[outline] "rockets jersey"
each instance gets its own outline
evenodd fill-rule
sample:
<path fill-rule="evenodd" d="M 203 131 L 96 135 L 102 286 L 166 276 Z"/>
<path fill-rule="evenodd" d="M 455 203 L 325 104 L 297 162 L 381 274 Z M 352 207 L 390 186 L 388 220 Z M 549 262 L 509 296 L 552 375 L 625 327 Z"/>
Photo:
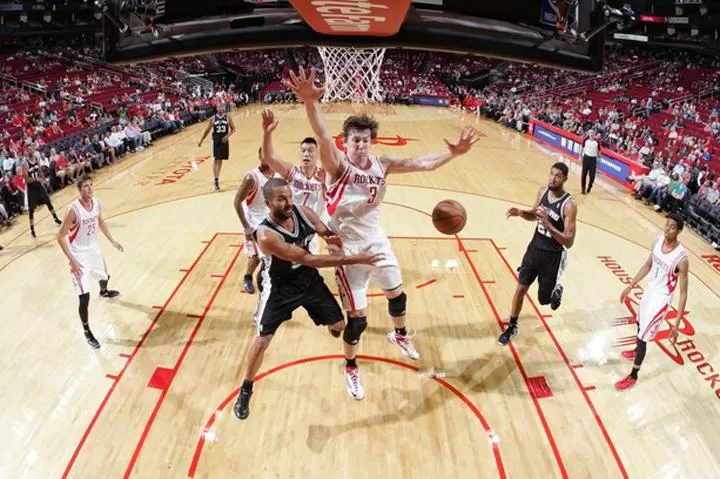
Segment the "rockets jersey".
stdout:
<path fill-rule="evenodd" d="M 674 249 L 668 253 L 663 253 L 664 236 L 661 236 L 655 241 L 652 252 L 652 264 L 651 269 L 646 287 L 646 292 L 657 293 L 667 295 L 673 295 L 677 285 L 678 275 L 676 272 L 679 264 L 683 259 L 688 257 L 688 253 L 682 244 L 678 243 Z"/>
<path fill-rule="evenodd" d="M 72 225 L 68 234 L 70 249 L 72 253 L 100 252 L 97 236 L 97 232 L 99 227 L 99 219 L 101 208 L 101 201 L 97 198 L 93 197 L 91 201 L 91 210 L 88 211 L 78 198 L 71 203 L 70 208 L 74 210 L 76 217 L 76 222 Z"/>
<path fill-rule="evenodd" d="M 324 193 L 325 189 L 324 180 L 324 171 L 319 168 L 316 168 L 311 178 L 306 178 L 299 166 L 293 166 L 288 174 L 286 180 L 293 190 L 294 204 L 306 206 L 312 210 L 320 217 L 324 216 L 325 209 L 325 198 Z"/>
<path fill-rule="evenodd" d="M 329 227 L 346 241 L 355 242 L 386 238 L 385 232 L 380 226 L 380 210 L 386 191 L 386 172 L 378 157 L 370 156 L 365 168 L 358 167 L 348 161 L 346 169 L 342 176 L 333 184 L 328 186 L 326 190 L 326 198 L 327 210 L 330 217 Z"/>
<path fill-rule="evenodd" d="M 264 175 L 258 167 L 250 172 L 254 180 L 254 185 L 249 192 L 244 205 L 243 205 L 247 219 L 252 228 L 256 228 L 265 218 L 269 213 L 262 190 L 269 178 Z M 280 177 L 276 172 L 273 177 Z"/>

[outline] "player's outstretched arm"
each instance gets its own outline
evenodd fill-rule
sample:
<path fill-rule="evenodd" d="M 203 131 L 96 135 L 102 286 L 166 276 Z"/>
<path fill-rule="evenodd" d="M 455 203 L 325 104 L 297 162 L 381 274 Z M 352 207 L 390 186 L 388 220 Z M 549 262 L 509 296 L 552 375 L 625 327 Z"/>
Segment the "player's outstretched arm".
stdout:
<path fill-rule="evenodd" d="M 537 219 L 536 209 L 540 202 L 540 199 L 545 189 L 544 187 L 538 190 L 534 209 L 528 210 L 522 210 L 516 207 L 512 207 L 507 210 L 506 214 L 506 218 L 518 216 L 528 221 L 536 221 Z"/>
<path fill-rule="evenodd" d="M 689 267 L 689 258 L 686 257 L 685 259 L 681 260 L 680 264 L 677 266 L 679 270 L 678 275 L 680 293 L 679 297 L 678 312 L 675 322 L 671 330 L 671 334 L 670 338 L 673 345 L 677 341 L 679 322 L 683 319 L 687 302 Z"/>
<path fill-rule="evenodd" d="M 62 251 L 68 259 L 70 263 L 71 270 L 73 274 L 80 275 L 81 273 L 81 266 L 70 250 L 66 239 L 72 226 L 76 221 L 76 214 L 74 208 L 69 208 L 62 222 L 56 237 L 58 243 Z"/>
<path fill-rule="evenodd" d="M 263 143 L 262 151 L 263 155 L 263 161 L 284 178 L 287 178 L 292 168 L 292 164 L 283 161 L 275 154 L 272 142 L 272 135 L 278 124 L 278 121 L 273 112 L 269 110 L 264 110 L 262 113 Z"/>
<path fill-rule="evenodd" d="M 101 212 L 98 217 L 98 224 L 100 229 L 113 246 L 114 247 L 121 252 L 125 251 L 124 250 L 122 245 L 114 239 Z"/>
<path fill-rule="evenodd" d="M 321 163 L 332 179 L 337 179 L 344 173 L 346 166 L 344 153 L 338 149 L 325 119 L 321 111 L 319 102 L 324 90 L 314 84 L 316 72 L 312 67 L 308 77 L 305 73 L 304 67 L 300 67 L 299 73 L 290 72 L 290 79 L 283 79 L 282 83 L 293 91 L 299 100 L 304 103 L 308 119 L 315 134 L 319 140 Z"/>
<path fill-rule="evenodd" d="M 406 173 L 422 171 L 432 171 L 442 166 L 455 158 L 468 152 L 475 140 L 476 129 L 469 127 L 462 130 L 458 143 L 450 143 L 446 138 L 445 141 L 448 150 L 430 154 L 420 157 L 408 159 L 403 159 L 388 157 L 382 157 L 381 161 L 387 173 Z"/>
<path fill-rule="evenodd" d="M 250 174 L 246 175 L 236 193 L 234 200 L 234 207 L 241 223 L 244 229 L 245 236 L 250 236 L 252 233 L 252 229 L 246 217 L 242 204 L 247 198 L 250 192 L 256 184 L 254 177 Z M 256 194 L 263 194 L 259 190 Z"/>
<path fill-rule="evenodd" d="M 372 265 L 384 259 L 384 255 L 380 253 L 372 255 L 354 255 L 350 256 L 334 255 L 314 255 L 303 249 L 283 241 L 277 233 L 260 228 L 257 233 L 257 239 L 260 249 L 267 254 L 277 257 L 284 260 L 314 268 L 334 267 L 343 265 L 360 264 Z"/>

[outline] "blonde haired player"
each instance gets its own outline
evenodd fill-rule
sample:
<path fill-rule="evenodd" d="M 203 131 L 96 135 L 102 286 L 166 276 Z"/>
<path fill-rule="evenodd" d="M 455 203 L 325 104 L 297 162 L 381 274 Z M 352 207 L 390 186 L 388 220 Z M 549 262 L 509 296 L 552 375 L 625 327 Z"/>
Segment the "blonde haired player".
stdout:
<path fill-rule="evenodd" d="M 79 313 L 87 343 L 94 348 L 99 348 L 100 344 L 90 330 L 88 314 L 89 304 L 89 280 L 91 276 L 99 280 L 100 288 L 100 296 L 111 298 L 120 295 L 118 291 L 107 289 L 110 277 L 98 243 L 97 232 L 99 228 L 118 251 L 124 252 L 122 245 L 114 239 L 102 215 L 102 204 L 100 200 L 93 196 L 93 185 L 92 178 L 84 175 L 80 177 L 76 184 L 81 196 L 72 202 L 63 220 L 57 236 L 57 240 L 63 252 L 69 261 L 74 288 L 79 297 Z"/>
<path fill-rule="evenodd" d="M 628 294 L 649 272 L 651 276 L 646 285 L 637 315 L 638 329 L 636 347 L 634 351 L 623 351 L 622 357 L 635 361 L 630 375 L 614 384 L 617 390 L 625 390 L 637 384 L 638 373 L 646 354 L 647 343 L 653 340 L 659 328 L 665 320 L 676 290 L 679 284 L 680 293 L 677 317 L 671 331 L 670 339 L 673 344 L 677 341 L 678 326 L 684 314 L 686 305 L 689 267 L 689 260 L 687 251 L 677 238 L 684 226 L 684 221 L 680 215 L 670 214 L 667 219 L 663 235 L 656 239 L 649 257 L 620 297 L 621 302 L 625 301 Z"/>
<path fill-rule="evenodd" d="M 259 265 L 261 252 L 254 239 L 254 231 L 269 213 L 262 191 L 266 182 L 271 178 L 280 176 L 263 160 L 262 148 L 258 152 L 260 165 L 247 173 L 236 193 L 234 204 L 236 212 L 244 230 L 245 242 L 244 249 L 248 258 L 247 269 L 243 281 L 246 292 L 253 295 L 255 291 L 252 275 Z"/>
<path fill-rule="evenodd" d="M 293 199 L 295 204 L 308 207 L 323 221 L 327 220 L 327 211 L 324 194 L 325 171 L 317 165 L 318 155 L 318 143 L 313 137 L 305 137 L 300 144 L 300 162 L 296 165 L 283 161 L 275 154 L 272 142 L 272 135 L 278 124 L 278 120 L 270 109 L 262 112 L 263 138 L 263 160 L 276 172 L 287 181 L 293 192 Z M 310 243 L 309 251 L 313 254 L 319 254 L 320 246 L 316 235 Z"/>
<path fill-rule="evenodd" d="M 320 109 L 319 101 L 324 90 L 314 84 L 315 72 L 314 67 L 307 77 L 302 66 L 298 75 L 290 71 L 291 80 L 282 80 L 305 105 L 307 115 L 320 144 L 320 157 L 326 173 L 326 198 L 330 229 L 343 239 L 344 251 L 346 255 L 383 253 L 385 259 L 374 265 L 346 265 L 337 268 L 335 275 L 343 305 L 348 313 L 348 322 L 343 334 L 346 364 L 345 371 L 347 391 L 352 398 L 359 400 L 364 399 L 364 390 L 361 384 L 356 359 L 360 337 L 367 326 L 367 296 L 370 279 L 379 284 L 388 300 L 388 311 L 395 329 L 386 336 L 390 342 L 397 345 L 408 358 L 418 359 L 419 355 L 406 334 L 406 295 L 403 288 L 401 271 L 387 235 L 380 226 L 380 211 L 386 190 L 386 176 L 391 173 L 404 173 L 435 170 L 456 157 L 469 152 L 476 131 L 471 128 L 463 131 L 457 143 L 446 142 L 447 150 L 412 159 L 400 159 L 370 155 L 372 140 L 377 137 L 378 123 L 368 115 L 352 116 L 346 119 L 343 126 L 344 144 L 347 154 L 338 149 Z"/>

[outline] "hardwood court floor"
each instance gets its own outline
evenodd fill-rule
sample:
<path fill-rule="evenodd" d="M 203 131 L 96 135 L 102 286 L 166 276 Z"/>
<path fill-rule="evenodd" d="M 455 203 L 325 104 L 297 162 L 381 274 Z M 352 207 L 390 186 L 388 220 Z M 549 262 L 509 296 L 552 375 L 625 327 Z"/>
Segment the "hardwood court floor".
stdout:
<path fill-rule="evenodd" d="M 664 219 L 601 178 L 590 196 L 579 196 L 578 165 L 573 165 L 568 186 L 579 204 L 578 234 L 565 277 L 565 298 L 558 312 L 536 306 L 534 286 L 520 318 L 520 334 L 509 349 L 495 343 L 509 312 L 516 271 L 532 233 L 533 224 L 503 216 L 509 205 L 530 205 L 557 156 L 518 134 L 449 109 L 385 106 L 367 108 L 381 120 L 380 142 L 374 151 L 405 157 L 444 148 L 443 137 L 455 138 L 464 124 L 476 124 L 483 136 L 471 152 L 433 173 L 392 176 L 382 219 L 402 266 L 409 302 L 409 320 L 422 359 L 411 363 L 383 338 L 389 326 L 384 298 L 372 295 L 360 363 L 367 395 L 360 403 L 348 398 L 342 373 L 341 344 L 300 312 L 280 329 L 266 357 L 247 421 L 237 421 L 231 410 L 253 336 L 250 318 L 257 298 L 241 292 L 245 263 L 240 226 L 232 206 L 235 191 L 245 172 L 254 166 L 261 137 L 258 106 L 232 112 L 238 130 L 222 175 L 222 192 L 212 190 L 208 147 L 196 148 L 203 126 L 193 126 L 98 174 L 95 184 L 112 231 L 126 249 L 122 255 L 102 241 L 113 285 L 123 294 L 112 301 L 91 296 L 91 322 L 103 348 L 96 352 L 84 344 L 66 261 L 54 241 L 56 230 L 43 209 L 38 215 L 38 240 L 31 241 L 24 218 L 0 237 L 0 290 L 3 332 L 0 342 L 0 379 L 4 387 L 0 402 L 0 478 L 210 477 L 458 477 L 712 478 L 720 468 L 720 356 L 719 352 L 720 276 L 710 263 L 714 250 L 688 230 L 680 236 L 692 254 L 688 313 L 677 348 L 667 342 L 667 324 L 649 351 L 636 388 L 619 394 L 612 384 L 631 368 L 619 355 L 633 337 L 633 304 L 619 304 L 623 275 L 633 276 L 646 257 Z M 285 104 L 274 109 L 280 119 L 275 146 L 285 159 L 295 162 L 298 141 L 310 133 L 302 108 Z M 435 203 L 448 197 L 462 202 L 470 215 L 467 227 L 457 238 L 436 234 L 428 215 Z M 326 109 L 335 132 L 354 107 L 334 104 Z M 52 197 L 58 211 L 63 211 L 76 192 L 69 188 Z M 323 273 L 334 290 L 331 270 Z M 187 166 L 193 158 L 199 170 Z"/>

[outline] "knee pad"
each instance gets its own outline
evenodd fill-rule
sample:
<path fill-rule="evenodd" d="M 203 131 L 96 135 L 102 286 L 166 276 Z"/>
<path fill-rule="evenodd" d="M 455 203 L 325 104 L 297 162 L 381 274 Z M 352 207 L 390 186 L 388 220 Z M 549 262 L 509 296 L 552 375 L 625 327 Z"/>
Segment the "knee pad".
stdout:
<path fill-rule="evenodd" d="M 402 292 L 398 297 L 392 298 L 388 300 L 388 312 L 391 317 L 400 317 L 406 315 L 406 307 L 407 297 L 405 292 Z"/>
<path fill-rule="evenodd" d="M 343 332 L 343 341 L 351 345 L 354 345 L 358 343 L 361 335 L 367 327 L 367 322 L 366 317 L 348 317 L 348 322 Z"/>

